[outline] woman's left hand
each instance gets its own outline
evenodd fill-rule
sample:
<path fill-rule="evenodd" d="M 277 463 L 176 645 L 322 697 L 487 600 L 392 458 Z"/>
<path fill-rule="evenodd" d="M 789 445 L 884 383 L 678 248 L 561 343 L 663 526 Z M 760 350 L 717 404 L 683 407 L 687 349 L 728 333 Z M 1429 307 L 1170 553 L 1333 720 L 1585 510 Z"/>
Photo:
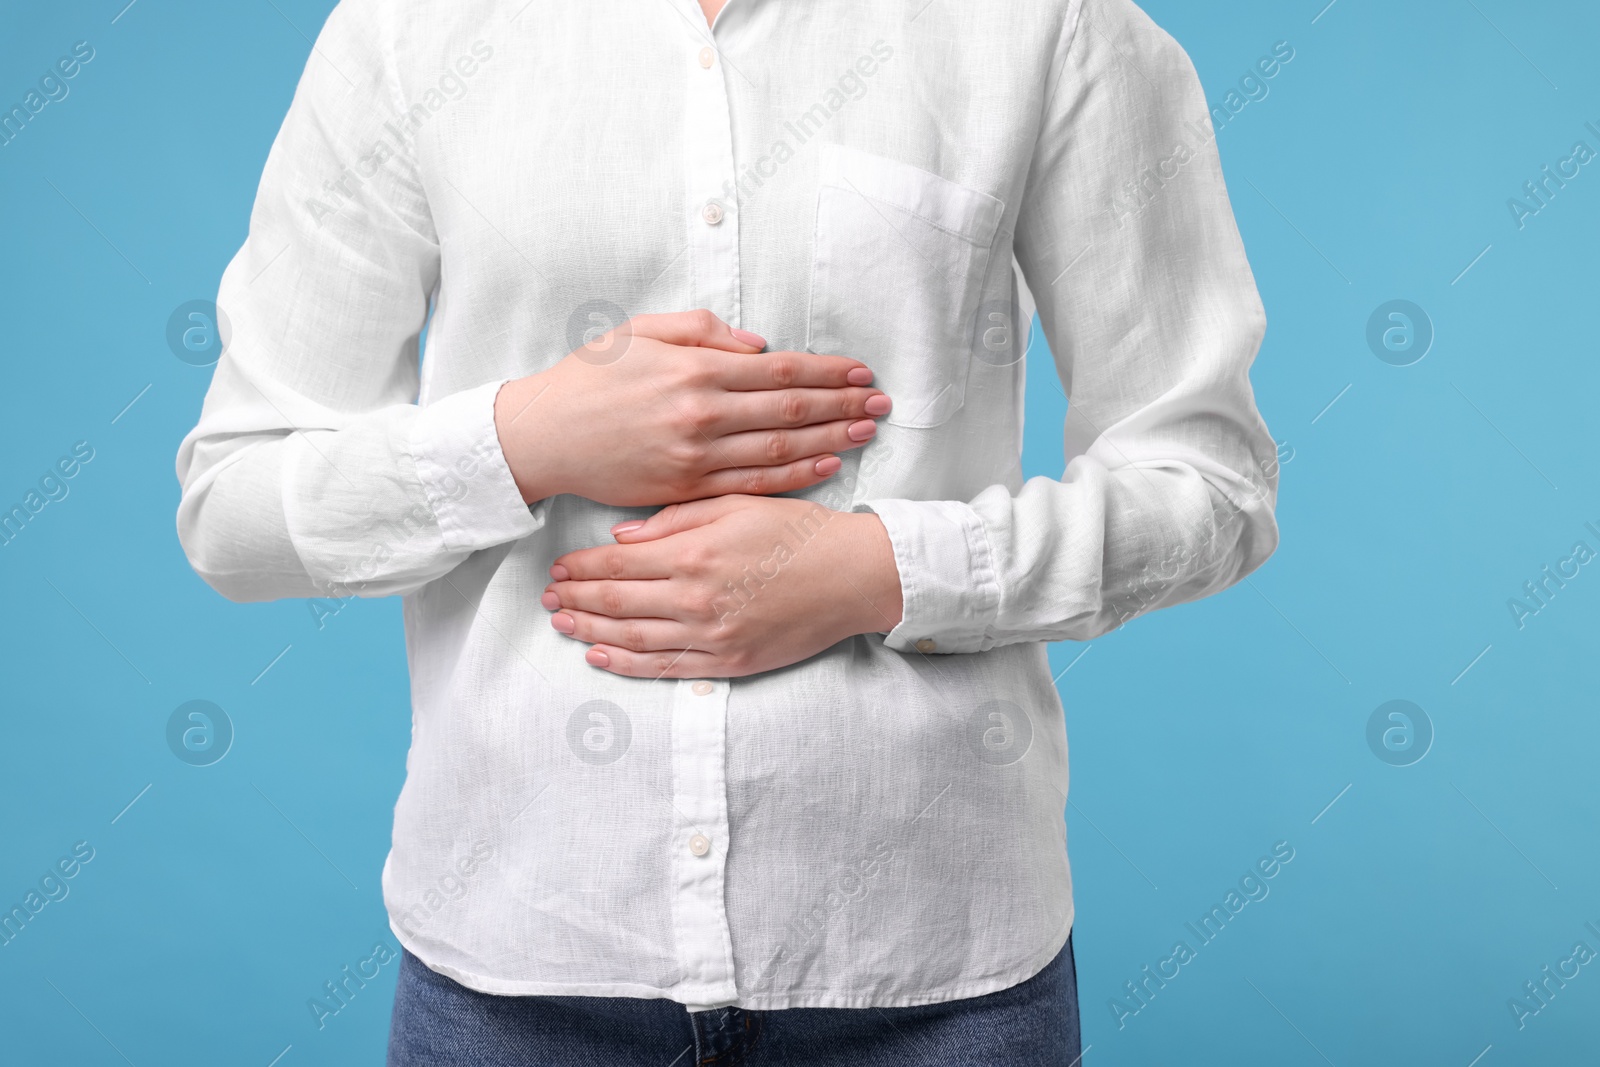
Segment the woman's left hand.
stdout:
<path fill-rule="evenodd" d="M 586 653 L 588 663 L 620 675 L 648 678 L 726 678 L 768 671 L 804 660 L 853 635 L 892 630 L 903 613 L 900 582 L 887 532 L 875 514 L 832 511 L 809 501 L 787 498 L 729 495 L 668 506 L 647 520 L 619 524 L 612 532 L 618 544 L 569 552 L 555 560 L 542 600 L 557 630 L 594 646 Z"/>

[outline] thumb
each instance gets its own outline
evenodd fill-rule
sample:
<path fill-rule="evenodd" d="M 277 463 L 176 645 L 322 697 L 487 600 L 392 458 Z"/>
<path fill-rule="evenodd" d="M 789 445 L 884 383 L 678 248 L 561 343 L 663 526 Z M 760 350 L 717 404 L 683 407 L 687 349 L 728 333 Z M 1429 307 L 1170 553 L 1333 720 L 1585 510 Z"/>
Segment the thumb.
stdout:
<path fill-rule="evenodd" d="M 629 544 L 655 540 L 707 525 L 732 512 L 743 503 L 744 497 L 737 495 L 729 495 L 669 505 L 645 520 L 629 520 L 612 527 L 611 533 L 619 543 Z"/>

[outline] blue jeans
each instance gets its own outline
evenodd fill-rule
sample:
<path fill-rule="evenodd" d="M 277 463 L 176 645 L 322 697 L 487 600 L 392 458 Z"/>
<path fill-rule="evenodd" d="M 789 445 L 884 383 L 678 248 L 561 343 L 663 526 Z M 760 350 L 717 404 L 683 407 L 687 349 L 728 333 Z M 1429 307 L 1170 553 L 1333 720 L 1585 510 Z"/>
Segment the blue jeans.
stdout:
<path fill-rule="evenodd" d="M 725 1008 L 693 1013 L 671 1000 L 572 996 L 496 996 L 471 990 L 429 969 L 408 951 L 403 953 L 389 1040 L 388 1067 L 908 1067 L 1077 1067 L 1081 1049 L 1075 968 L 1070 937 L 1060 954 L 1038 974 L 1011 988 L 976 997 L 922 1006 L 879 1009 L 804 1008 L 764 1011 Z"/>

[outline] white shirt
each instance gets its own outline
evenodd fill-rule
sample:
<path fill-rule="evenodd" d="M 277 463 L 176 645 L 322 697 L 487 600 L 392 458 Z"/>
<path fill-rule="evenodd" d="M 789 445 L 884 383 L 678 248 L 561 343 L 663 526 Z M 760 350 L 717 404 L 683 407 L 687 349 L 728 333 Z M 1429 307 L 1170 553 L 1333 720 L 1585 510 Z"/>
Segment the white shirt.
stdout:
<path fill-rule="evenodd" d="M 231 599 L 404 595 L 414 733 L 382 886 L 395 935 L 433 969 L 487 993 L 666 997 L 695 1007 L 904 1006 L 979 995 L 1025 981 L 1060 950 L 1074 920 L 1064 827 L 1068 747 L 1044 642 L 1095 638 L 1135 614 L 1228 587 L 1275 549 L 1276 448 L 1256 410 L 1247 375 L 1265 324 L 1226 193 L 1201 88 L 1184 52 L 1127 0 L 1048 0 L 982 5 L 939 0 L 732 0 L 710 31 L 694 0 L 345 0 L 328 19 L 267 163 L 246 243 L 223 277 L 218 304 L 232 327 L 200 420 L 178 454 L 180 535 L 196 571 Z M 699 307 L 787 348 L 848 355 L 866 361 L 896 404 L 875 440 L 806 498 L 882 516 L 904 587 L 904 618 L 889 634 L 853 638 L 793 667 L 736 680 L 631 680 L 586 666 L 583 645 L 554 631 L 538 600 L 556 555 L 608 542 L 611 524 L 650 513 L 563 496 L 524 506 L 498 446 L 491 407 L 500 383 L 548 367 L 619 316 Z M 1063 477 L 1021 480 L 1024 324 L 1034 299 L 1070 403 Z"/>

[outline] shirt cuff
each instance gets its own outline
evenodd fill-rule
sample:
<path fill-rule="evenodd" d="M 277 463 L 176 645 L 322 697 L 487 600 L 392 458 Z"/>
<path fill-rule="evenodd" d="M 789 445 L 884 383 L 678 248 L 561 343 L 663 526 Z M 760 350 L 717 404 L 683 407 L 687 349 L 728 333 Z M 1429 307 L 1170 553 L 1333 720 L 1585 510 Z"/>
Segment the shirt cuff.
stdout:
<path fill-rule="evenodd" d="M 982 651 L 991 646 L 987 632 L 999 613 L 1000 589 L 988 538 L 978 513 L 969 505 L 958 501 L 920 501 L 884 498 L 855 504 L 852 511 L 869 511 L 881 518 L 890 539 L 902 586 L 903 618 L 885 637 L 885 646 L 898 651 L 929 653 L 961 653 Z"/>
<path fill-rule="evenodd" d="M 505 382 L 497 381 L 449 395 L 422 407 L 411 431 L 410 443 L 416 469 L 447 548 L 476 551 L 527 536 L 545 525 L 545 501 L 525 505 L 501 449 L 494 417 L 495 397 Z"/>

